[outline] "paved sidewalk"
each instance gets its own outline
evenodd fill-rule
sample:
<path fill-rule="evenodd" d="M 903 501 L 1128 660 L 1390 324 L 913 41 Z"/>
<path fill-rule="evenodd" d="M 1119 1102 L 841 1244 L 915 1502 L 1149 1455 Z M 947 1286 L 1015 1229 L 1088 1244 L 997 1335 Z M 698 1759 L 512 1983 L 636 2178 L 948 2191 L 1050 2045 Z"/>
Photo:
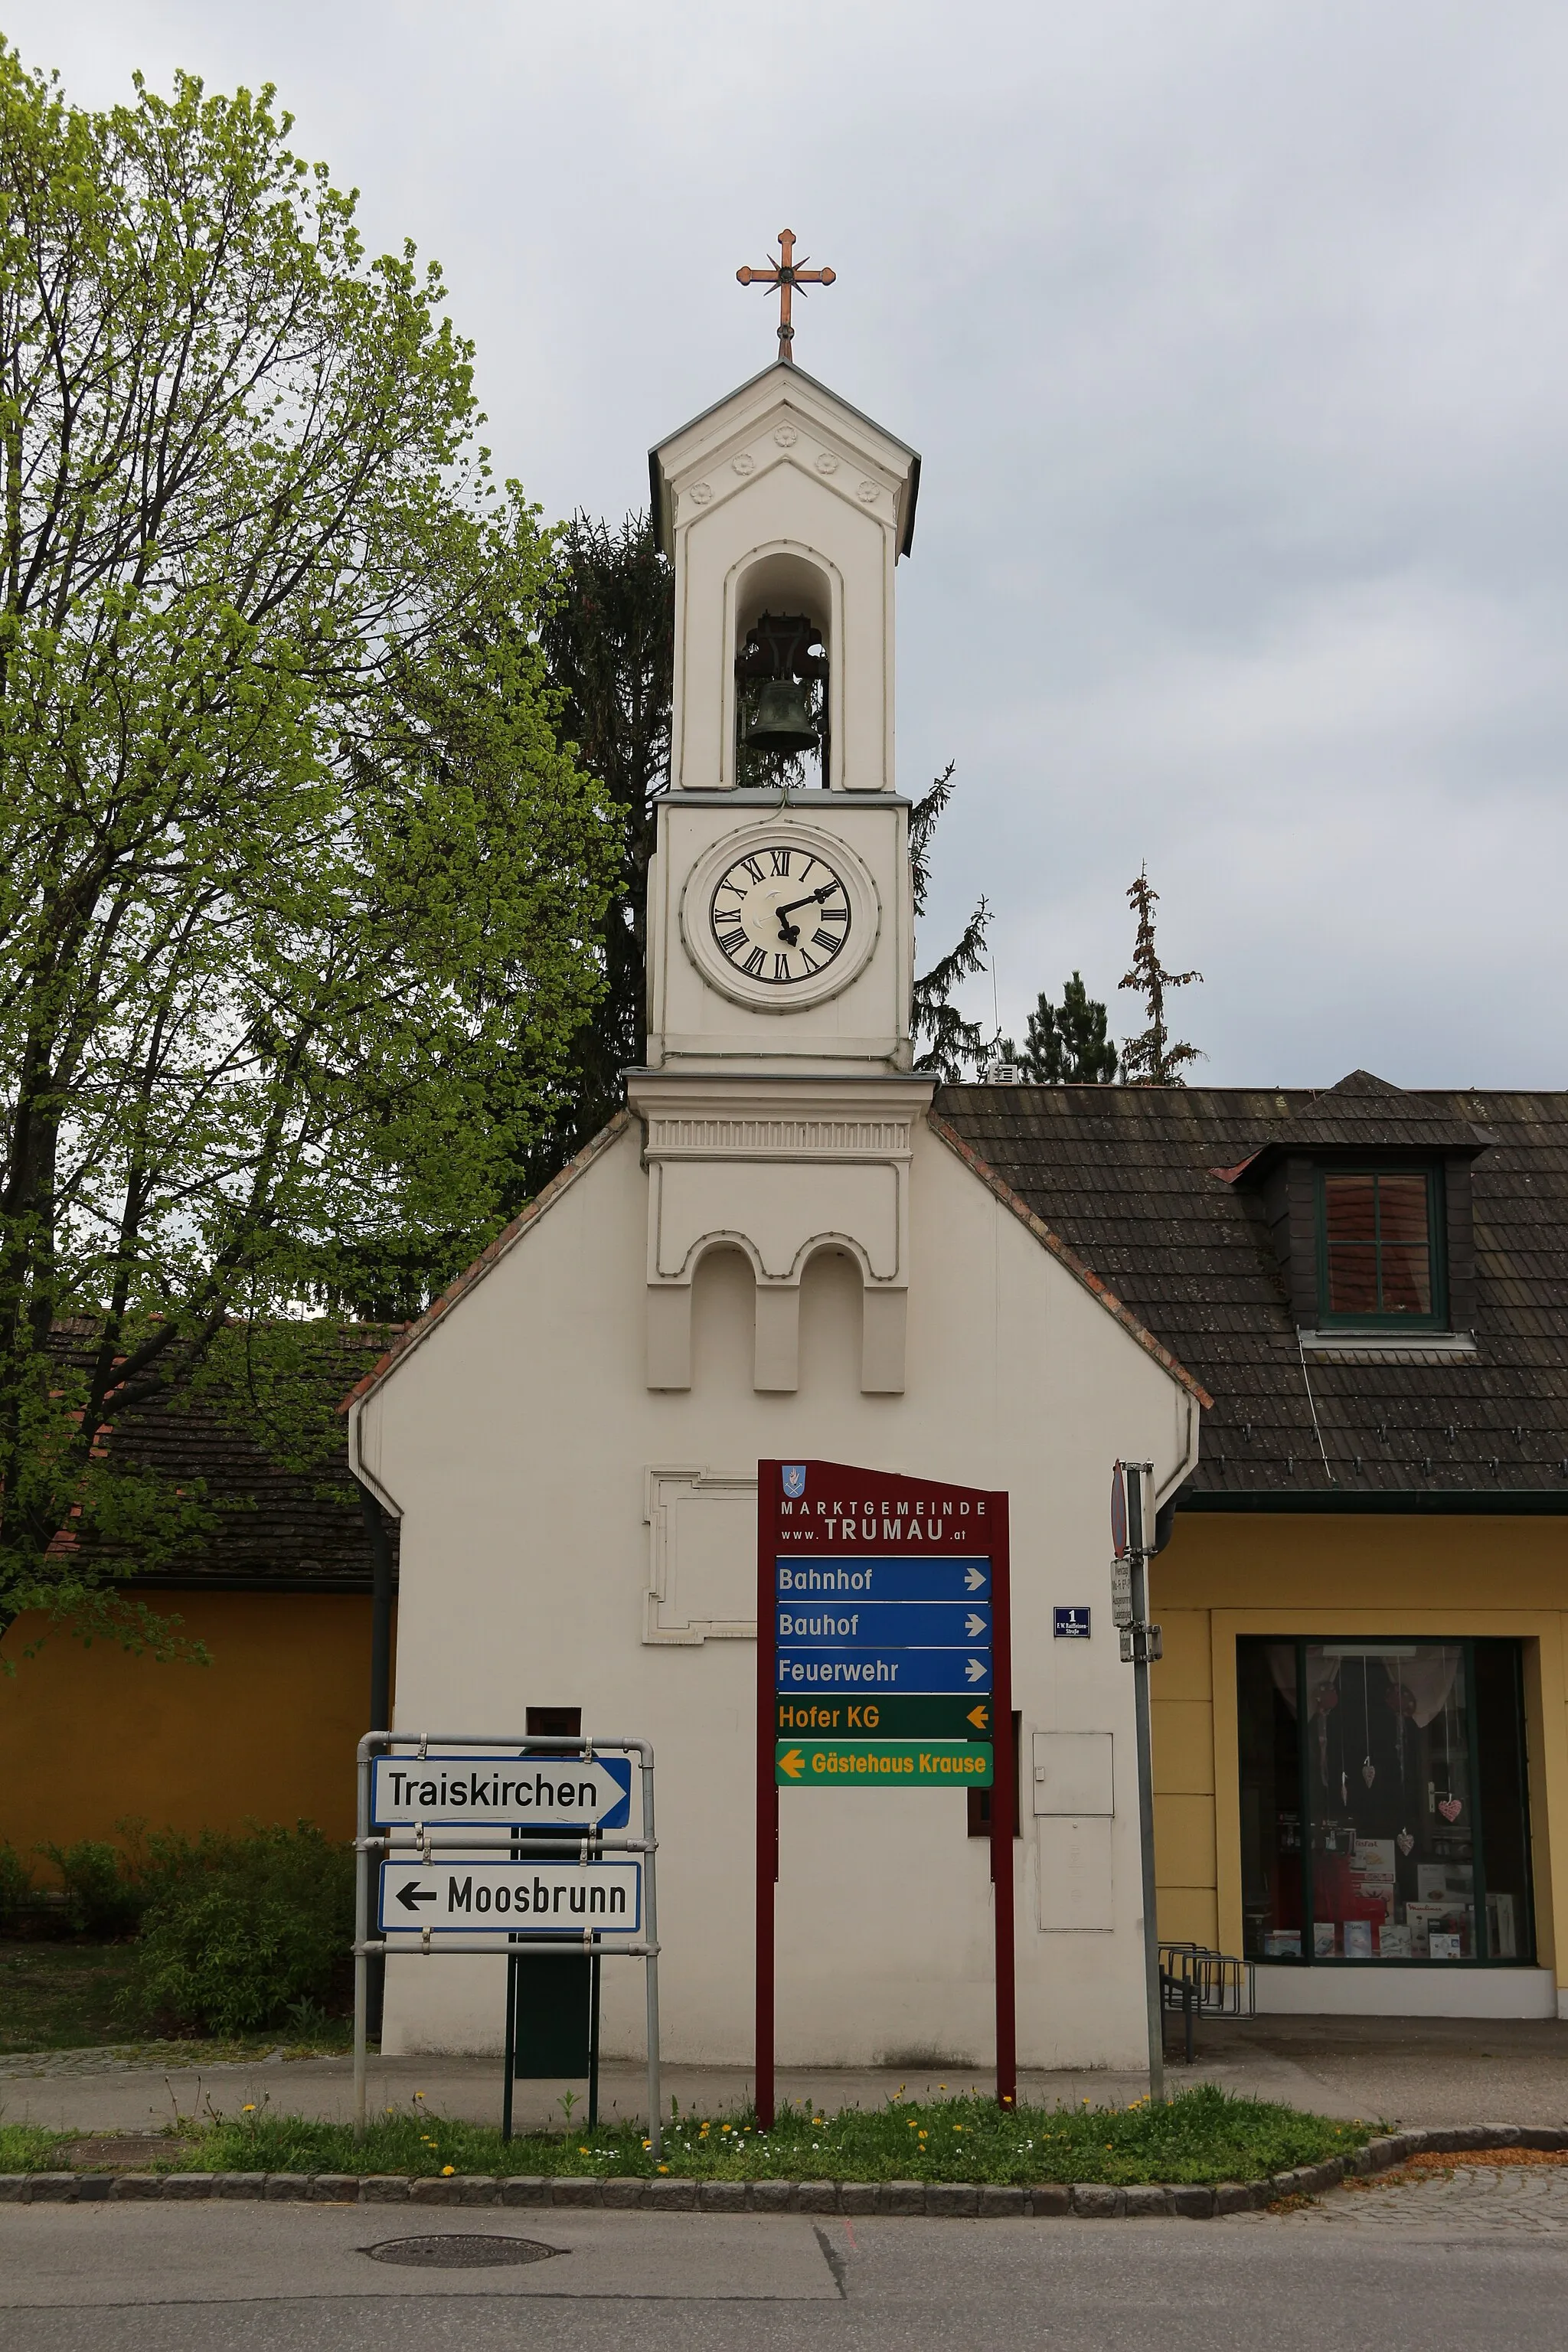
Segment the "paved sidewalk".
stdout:
<path fill-rule="evenodd" d="M 1167 2076 L 1173 2089 L 1197 2079 L 1337 2116 L 1426 2126 L 1480 2122 L 1568 2124 L 1568 2023 L 1547 2021 L 1394 2021 L 1268 2018 L 1203 2028 L 1194 2068 L 1172 2061 Z M 8 2121 L 104 2132 L 155 2130 L 181 2116 L 266 2100 L 275 2110 L 343 2120 L 352 2113 L 352 2063 L 348 2059 L 273 2060 L 172 2070 L 127 2066 L 82 2053 L 0 2060 L 0 2114 Z M 498 2058 L 427 2057 L 372 2059 L 369 2091 L 373 2108 L 404 2105 L 421 2091 L 428 2109 L 475 2121 L 500 2121 L 500 2070 Z M 990 2086 L 983 2072 L 821 2069 L 780 2071 L 780 2094 L 835 2109 L 881 2103 L 902 2086 L 907 2096 Z M 1142 2074 L 1079 2071 L 1020 2075 L 1021 2095 L 1049 2104 L 1127 2104 L 1148 2088 Z M 739 2105 L 751 2092 L 749 2071 L 669 2065 L 664 2070 L 664 2096 L 709 2113 Z M 646 2113 L 645 2073 L 640 2064 L 616 2062 L 603 2068 L 600 2105 L 606 2120 Z M 561 2120 L 560 2097 L 571 2091 L 582 2117 L 583 2084 L 519 2084 L 515 2111 L 519 2127 Z"/>

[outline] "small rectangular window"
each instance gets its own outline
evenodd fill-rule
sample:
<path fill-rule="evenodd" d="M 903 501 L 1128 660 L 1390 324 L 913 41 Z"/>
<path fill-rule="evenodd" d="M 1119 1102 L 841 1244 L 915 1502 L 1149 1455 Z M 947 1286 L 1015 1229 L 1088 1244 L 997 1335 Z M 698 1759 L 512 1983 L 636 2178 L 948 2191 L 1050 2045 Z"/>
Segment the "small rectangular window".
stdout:
<path fill-rule="evenodd" d="M 1322 1325 L 1437 1325 L 1444 1315 L 1441 1245 L 1441 1184 L 1436 1170 L 1321 1171 L 1318 1176 L 1319 1310 Z"/>

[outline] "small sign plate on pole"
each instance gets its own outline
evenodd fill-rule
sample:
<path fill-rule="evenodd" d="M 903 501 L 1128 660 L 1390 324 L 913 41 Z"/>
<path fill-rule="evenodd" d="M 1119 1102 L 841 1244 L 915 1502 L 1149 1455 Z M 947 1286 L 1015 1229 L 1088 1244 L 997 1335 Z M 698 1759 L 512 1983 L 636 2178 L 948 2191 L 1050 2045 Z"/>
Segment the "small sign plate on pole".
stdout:
<path fill-rule="evenodd" d="M 432 1939 L 468 1935 L 521 1934 L 635 1936 L 641 1926 L 641 1866 L 635 1861 L 544 1862 L 488 1858 L 431 1862 L 389 1860 L 381 1864 L 377 1924 L 382 1934 L 422 1940 L 427 1928 Z"/>

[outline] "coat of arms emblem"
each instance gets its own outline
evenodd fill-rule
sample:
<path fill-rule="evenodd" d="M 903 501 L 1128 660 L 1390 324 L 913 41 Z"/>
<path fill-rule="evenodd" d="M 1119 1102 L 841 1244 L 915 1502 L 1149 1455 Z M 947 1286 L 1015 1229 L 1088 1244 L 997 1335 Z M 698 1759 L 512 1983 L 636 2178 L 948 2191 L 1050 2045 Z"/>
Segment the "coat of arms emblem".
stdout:
<path fill-rule="evenodd" d="M 783 1469 L 784 1493 L 787 1498 L 797 1499 L 804 1495 L 805 1487 L 806 1469 L 805 1465 L 784 1465 Z"/>

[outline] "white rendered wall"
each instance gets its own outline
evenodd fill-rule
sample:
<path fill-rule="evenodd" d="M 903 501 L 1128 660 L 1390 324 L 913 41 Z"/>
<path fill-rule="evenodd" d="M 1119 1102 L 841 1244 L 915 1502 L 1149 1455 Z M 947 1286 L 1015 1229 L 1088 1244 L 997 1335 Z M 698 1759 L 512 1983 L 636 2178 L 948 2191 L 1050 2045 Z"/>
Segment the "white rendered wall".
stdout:
<path fill-rule="evenodd" d="M 1017 1857 L 1019 2060 L 1028 2065 L 1137 2064 L 1145 2047 L 1131 1688 L 1110 1622 L 1105 1496 L 1115 1455 L 1146 1453 L 1168 1477 L 1188 1441 L 1189 1406 L 1178 1385 L 921 1123 L 911 1173 L 911 1280 L 907 1393 L 868 1397 L 858 1391 L 860 1279 L 846 1260 L 816 1259 L 805 1276 L 799 1391 L 765 1396 L 752 1391 L 753 1278 L 738 1255 L 712 1255 L 699 1268 L 691 1390 L 660 1394 L 643 1385 L 647 1192 L 635 1126 L 599 1158 L 370 1397 L 362 1411 L 364 1465 L 403 1509 L 395 1716 L 399 1729 L 521 1727 L 526 1705 L 582 1705 L 586 1729 L 648 1736 L 658 1751 L 662 2011 L 666 2054 L 679 2062 L 749 2063 L 752 2047 L 753 1642 L 731 1638 L 677 1647 L 647 1644 L 645 1472 L 663 1467 L 749 1475 L 758 1456 L 823 1457 L 1011 1492 L 1016 1691 L 1027 1760 L 1035 1730 L 1110 1730 L 1115 1744 L 1111 1931 L 1042 1932 L 1027 1771 Z M 862 2063 L 932 2057 L 981 2067 L 993 2054 L 989 1848 L 967 1838 L 962 1792 L 783 1793 L 778 2011 L 781 2063 Z M 389 1966 L 384 2046 L 390 2051 L 500 2049 L 502 1961 L 407 1958 Z M 628 1962 L 605 1969 L 605 2054 L 641 2050 L 641 1969 Z M 1052 1604 L 1089 1601 L 1096 1611 L 1091 1642 L 1053 1642 Z M 754 1553 L 736 1544 L 732 1615 L 754 1615 Z"/>

